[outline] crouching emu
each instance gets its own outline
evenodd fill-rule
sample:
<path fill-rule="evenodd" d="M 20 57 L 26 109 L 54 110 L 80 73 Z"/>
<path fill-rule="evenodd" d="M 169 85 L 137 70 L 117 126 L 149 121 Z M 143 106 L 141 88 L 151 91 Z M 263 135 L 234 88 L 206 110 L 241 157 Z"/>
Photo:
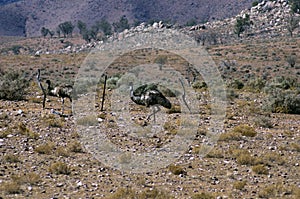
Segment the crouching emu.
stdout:
<path fill-rule="evenodd" d="M 37 80 L 38 84 L 42 91 L 44 96 L 43 101 L 43 109 L 45 108 L 45 104 L 46 98 L 47 95 L 57 97 L 62 98 L 62 115 L 64 112 L 64 100 L 65 98 L 69 98 L 69 99 L 72 104 L 72 91 L 73 89 L 71 85 L 65 85 L 57 86 L 53 88 L 50 80 L 46 80 L 47 87 L 45 90 L 41 82 L 40 77 L 40 69 L 38 69 L 37 78 Z"/>
<path fill-rule="evenodd" d="M 137 104 L 142 105 L 148 107 L 153 107 L 153 113 L 148 116 L 147 121 L 153 114 L 154 120 L 155 123 L 155 114 L 160 111 L 159 105 L 160 105 L 168 109 L 170 109 L 172 105 L 171 104 L 169 100 L 159 91 L 156 84 L 146 84 L 141 86 L 134 90 L 133 89 L 133 85 L 134 84 L 130 83 L 130 96 L 131 100 Z"/>

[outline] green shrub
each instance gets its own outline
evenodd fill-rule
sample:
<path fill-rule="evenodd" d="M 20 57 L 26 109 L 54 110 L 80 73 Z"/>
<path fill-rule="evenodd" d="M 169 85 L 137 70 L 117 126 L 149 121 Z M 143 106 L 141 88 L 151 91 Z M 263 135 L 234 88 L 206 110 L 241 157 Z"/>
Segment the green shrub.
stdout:
<path fill-rule="evenodd" d="M 260 127 L 267 128 L 272 128 L 273 126 L 271 122 L 271 121 L 270 117 L 265 116 L 261 115 L 256 117 L 255 116 L 254 121 L 255 125 Z"/>
<path fill-rule="evenodd" d="M 263 109 L 270 112 L 277 113 L 279 113 L 300 114 L 300 94 L 294 91 L 290 90 L 285 90 L 278 88 L 272 88 L 267 91 L 268 95 L 267 99 L 266 100 L 263 105 Z"/>
<path fill-rule="evenodd" d="M 3 73 L 0 73 L 0 99 L 11 100 L 20 100 L 24 99 L 25 91 L 27 87 L 28 89 L 29 83 L 29 82 L 20 72 L 13 70 L 11 70 L 11 71 Z"/>
<path fill-rule="evenodd" d="M 261 78 L 255 78 L 257 79 L 250 80 L 248 84 L 247 85 L 248 88 L 254 91 L 260 91 L 265 87 L 266 83 L 266 81 Z"/>
<path fill-rule="evenodd" d="M 260 3 L 256 0 L 253 2 L 252 3 L 252 7 L 254 7 L 258 5 Z"/>
<path fill-rule="evenodd" d="M 242 82 L 239 80 L 232 80 L 234 81 L 230 82 L 229 87 L 231 88 L 238 89 L 242 89 L 244 86 L 243 82 Z"/>

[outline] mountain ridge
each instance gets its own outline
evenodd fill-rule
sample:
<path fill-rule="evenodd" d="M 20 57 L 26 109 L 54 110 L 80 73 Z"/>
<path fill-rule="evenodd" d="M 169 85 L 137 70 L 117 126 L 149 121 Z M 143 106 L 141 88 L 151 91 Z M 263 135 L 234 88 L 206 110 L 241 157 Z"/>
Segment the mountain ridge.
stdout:
<path fill-rule="evenodd" d="M 233 0 L 229 0 L 225 2 L 221 2 L 216 0 L 186 0 L 182 1 L 164 0 L 154 0 L 150 2 L 143 0 L 115 0 L 112 2 L 102 0 L 98 1 L 94 0 L 67 0 L 62 2 L 55 0 L 48 0 L 42 1 L 38 0 L 26 1 L 24 0 L 0 6 L 0 35 L 13 36 L 40 36 L 40 29 L 44 26 L 54 31 L 59 24 L 66 21 L 71 21 L 75 24 L 77 20 L 81 20 L 90 26 L 97 21 L 105 18 L 111 23 L 118 21 L 121 16 L 125 15 L 131 24 L 137 21 L 163 20 L 182 25 L 192 20 L 198 23 L 202 22 L 222 19 L 236 15 L 242 10 L 251 7 L 252 0 L 242 0 L 237 2 Z"/>

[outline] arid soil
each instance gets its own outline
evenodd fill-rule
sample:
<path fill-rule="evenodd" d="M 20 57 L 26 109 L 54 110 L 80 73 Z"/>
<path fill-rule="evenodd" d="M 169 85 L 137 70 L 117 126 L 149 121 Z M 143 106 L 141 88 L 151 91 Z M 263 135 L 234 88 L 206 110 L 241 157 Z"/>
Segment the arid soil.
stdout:
<path fill-rule="evenodd" d="M 144 173 L 122 172 L 104 164 L 91 153 L 82 141 L 82 134 L 78 131 L 76 122 L 98 126 L 114 144 L 125 150 L 143 151 L 147 148 L 160 148 L 173 139 L 182 117 L 179 105 L 169 110 L 162 108 L 162 113 L 166 115 L 163 125 L 163 132 L 145 139 L 135 139 L 124 133 L 124 127 L 120 127 L 116 121 L 112 105 L 116 103 L 112 95 L 117 86 L 111 79 L 120 75 L 115 71 L 110 71 L 107 93 L 103 111 L 100 110 L 103 84 L 99 83 L 99 87 L 95 102 L 96 118 L 88 117 L 83 121 L 78 121 L 71 113 L 71 103 L 66 99 L 64 116 L 51 113 L 51 109 L 61 112 L 61 100 L 54 97 L 48 97 L 46 109 L 42 110 L 42 93 L 35 80 L 36 69 L 41 67 L 43 83 L 48 78 L 57 83 L 72 83 L 87 53 L 69 54 L 54 54 L 35 56 L 23 54 L 17 55 L 0 55 L 2 71 L 21 69 L 31 83 L 25 94 L 25 99 L 20 101 L 0 100 L 0 198 L 197 198 L 300 198 L 300 116 L 296 114 L 288 114 L 283 111 L 272 112 L 264 109 L 268 96 L 263 88 L 258 89 L 249 82 L 253 80 L 265 77 L 265 88 L 278 76 L 294 78 L 299 85 L 300 66 L 298 62 L 292 68 L 286 60 L 290 56 L 299 57 L 300 39 L 281 38 L 268 41 L 262 40 L 206 47 L 208 52 L 216 63 L 227 87 L 227 104 L 223 130 L 210 153 L 203 153 L 207 149 L 202 145 L 209 137 L 207 128 L 211 115 L 210 99 L 207 88 L 195 85 L 203 80 L 199 76 L 192 88 L 197 94 L 200 106 L 198 114 L 199 122 L 194 139 L 182 156 L 163 168 Z M 151 111 L 147 108 L 130 102 L 128 108 L 133 122 L 146 130 L 154 120 L 147 121 L 146 117 Z M 150 63 L 155 63 L 155 53 L 148 57 Z M 177 97 L 169 97 L 173 104 L 179 103 Z M 237 80 L 245 85 L 241 88 L 236 84 Z M 123 62 L 131 62 L 130 55 Z M 299 89 L 299 87 L 291 87 L 291 91 Z"/>

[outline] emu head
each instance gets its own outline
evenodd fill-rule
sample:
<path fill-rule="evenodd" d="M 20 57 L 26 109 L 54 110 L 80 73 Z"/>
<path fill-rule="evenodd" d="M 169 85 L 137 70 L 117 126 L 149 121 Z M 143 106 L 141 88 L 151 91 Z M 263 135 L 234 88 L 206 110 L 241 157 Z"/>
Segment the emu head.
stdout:
<path fill-rule="evenodd" d="M 47 80 L 46 81 L 47 86 L 48 84 L 48 88 L 50 88 L 51 82 L 49 79 Z"/>

